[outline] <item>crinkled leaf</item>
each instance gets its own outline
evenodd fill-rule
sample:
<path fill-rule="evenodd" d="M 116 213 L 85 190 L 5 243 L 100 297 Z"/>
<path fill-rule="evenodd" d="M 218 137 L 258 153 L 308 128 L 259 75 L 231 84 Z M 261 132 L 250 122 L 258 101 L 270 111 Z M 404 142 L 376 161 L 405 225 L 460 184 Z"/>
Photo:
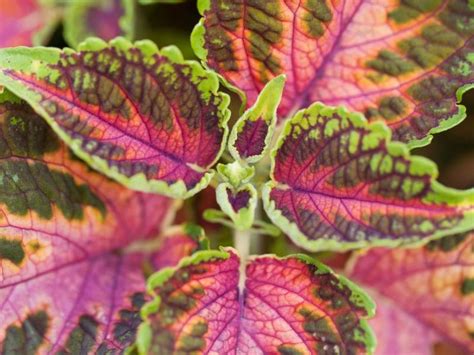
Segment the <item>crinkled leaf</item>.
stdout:
<path fill-rule="evenodd" d="M 81 0 L 72 2 L 68 7 L 65 14 L 64 23 L 65 38 L 71 46 L 75 47 L 84 40 L 89 37 L 98 37 L 105 40 L 110 40 L 118 36 L 123 36 L 131 40 L 134 32 L 134 19 L 135 5 L 133 0 Z"/>
<path fill-rule="evenodd" d="M 270 145 L 277 119 L 277 111 L 278 105 L 281 99 L 285 81 L 285 77 L 283 75 L 275 78 L 268 83 L 263 89 L 259 95 L 255 104 L 244 113 L 235 124 L 232 129 L 228 143 L 229 151 L 235 160 L 242 159 L 250 163 L 255 163 L 263 157 Z"/>
<path fill-rule="evenodd" d="M 435 181 L 438 172 L 433 162 L 421 157 L 411 156 L 403 143 L 391 142 L 388 128 L 381 122 L 368 123 L 361 114 L 349 113 L 344 109 L 328 107 L 321 104 L 314 104 L 309 108 L 301 111 L 288 121 L 273 153 L 272 181 L 267 184 L 263 192 L 265 208 L 269 217 L 299 245 L 309 250 L 338 250 L 369 245 L 387 245 L 394 246 L 408 243 L 425 242 L 431 239 L 468 230 L 474 228 L 474 191 L 460 191 L 447 188 Z"/>
<path fill-rule="evenodd" d="M 323 0 L 284 1 L 270 0 L 241 1 L 199 0 L 198 6 L 203 18 L 193 33 L 193 43 L 196 54 L 232 84 L 247 94 L 249 104 L 253 103 L 264 84 L 277 75 L 284 73 L 288 79 L 279 113 L 286 116 L 317 101 L 330 105 L 343 105 L 354 111 L 364 112 L 372 120 L 385 120 L 393 130 L 395 139 L 408 142 L 413 146 L 428 144 L 431 133 L 447 129 L 465 118 L 464 108 L 456 105 L 463 92 L 474 85 L 474 8 L 465 0 L 429 0 L 392 2 L 387 0 L 380 2 L 361 0 L 330 2 Z"/>
<path fill-rule="evenodd" d="M 143 301 L 143 296 L 135 293 L 144 291 L 144 280 L 140 270 L 140 257 L 121 255 L 115 251 L 137 239 L 155 235 L 166 219 L 173 201 L 161 196 L 131 191 L 93 171 L 70 152 L 49 127 L 28 105 L 4 91 L 0 99 L 0 295 L 0 353 L 14 354 L 65 350 L 74 353 L 74 349 L 95 349 L 102 344 L 108 348 L 122 349 L 133 340 L 138 318 L 136 314 Z"/>
<path fill-rule="evenodd" d="M 229 96 L 218 92 L 218 81 L 216 75 L 206 71 L 197 62 L 185 61 L 176 47 L 168 47 L 159 51 L 151 41 L 139 41 L 133 45 L 122 38 L 117 38 L 108 44 L 98 39 L 90 39 L 80 45 L 78 53 L 70 49 L 38 48 L 28 49 L 22 48 L 0 50 L 0 83 L 27 101 L 41 115 L 78 155 L 99 171 L 119 181 L 130 188 L 147 192 L 156 192 L 175 197 L 186 197 L 204 188 L 214 174 L 208 170 L 218 158 L 224 146 L 227 133 L 228 106 Z"/>
<path fill-rule="evenodd" d="M 370 323 L 377 334 L 379 354 L 392 354 L 392 349 L 398 349 L 397 354 L 430 354 L 434 339 L 447 339 L 464 346 L 471 354 L 474 350 L 472 338 L 474 331 L 474 232 L 438 239 L 418 249 L 394 249 L 376 248 L 360 254 L 351 262 L 349 275 L 371 289 L 378 306 L 377 315 Z"/>
<path fill-rule="evenodd" d="M 238 187 L 251 181 L 255 174 L 255 167 L 247 164 L 243 164 L 239 161 L 235 161 L 228 164 L 223 164 L 219 163 L 217 166 L 217 170 L 219 178 L 225 182 L 228 183 L 234 187 Z"/>
<path fill-rule="evenodd" d="M 160 243 L 159 249 L 153 254 L 151 260 L 154 270 L 158 270 L 167 267 L 177 266 L 181 259 L 191 255 L 195 252 L 202 249 L 208 249 L 208 242 L 203 229 L 195 225 L 187 224 L 185 225 L 177 226 L 167 229 L 159 239 Z"/>
<path fill-rule="evenodd" d="M 149 288 L 157 297 L 142 310 L 147 320 L 141 328 L 137 339 L 140 351 L 155 354 L 195 353 L 236 354 L 284 354 L 348 353 L 360 354 L 370 352 L 375 344 L 365 318 L 372 315 L 373 305 L 370 299 L 356 286 L 344 278 L 335 275 L 330 269 L 302 254 L 281 259 L 271 256 L 256 257 L 246 265 L 244 289 L 239 293 L 239 258 L 233 249 L 220 251 L 201 251 L 182 261 L 179 268 L 163 270 L 149 278 Z"/>
<path fill-rule="evenodd" d="M 253 224 L 255 215 L 255 211 L 257 204 L 257 192 L 253 185 L 249 184 L 245 184 L 237 188 L 228 183 L 220 183 L 216 190 L 216 199 L 222 211 L 228 215 L 232 220 L 237 228 L 242 230 L 250 228 Z"/>
<path fill-rule="evenodd" d="M 58 21 L 60 16 L 60 9 L 44 5 L 41 0 L 0 0 L 0 48 L 23 45 L 27 46 L 43 44 L 54 28 Z"/>

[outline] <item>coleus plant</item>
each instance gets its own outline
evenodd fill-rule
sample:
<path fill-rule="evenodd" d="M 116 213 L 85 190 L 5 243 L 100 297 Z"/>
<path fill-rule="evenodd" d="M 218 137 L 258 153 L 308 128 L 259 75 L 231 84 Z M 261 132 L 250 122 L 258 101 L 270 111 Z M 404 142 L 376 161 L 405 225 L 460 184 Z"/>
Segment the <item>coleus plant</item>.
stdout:
<path fill-rule="evenodd" d="M 149 40 L 133 42 L 117 35 L 133 36 L 133 1 L 42 3 L 29 0 L 6 5 L 0 35 L 0 56 L 0 204 L 2 212 L 0 242 L 0 350 L 6 354 L 56 353 L 245 354 L 341 354 L 366 353 L 393 354 L 430 354 L 435 342 L 446 341 L 474 352 L 474 190 L 453 190 L 435 181 L 438 174 L 435 163 L 411 153 L 410 149 L 430 143 L 432 134 L 448 129 L 465 118 L 465 107 L 458 105 L 463 93 L 474 85 L 474 5 L 463 0 L 406 0 L 377 4 L 363 0 L 330 3 L 326 1 L 241 1 L 199 0 L 197 5 L 202 17 L 191 35 L 192 46 L 202 63 L 186 60 L 174 45 L 159 49 Z M 191 224 L 169 227 L 181 200 L 197 194 L 211 184 L 215 189 L 218 209 L 206 210 L 206 218 L 234 229 L 234 245 L 211 248 L 201 228 Z M 307 253 L 356 250 L 340 276 L 309 254 L 291 254 L 281 257 L 261 253 L 257 234 L 270 234 L 282 239 L 279 229 Z M 64 20 L 65 38 L 74 49 L 11 46 L 39 44 L 44 13 Z M 241 95 L 245 112 L 230 126 L 230 98 L 220 84 Z M 12 22 L 16 31 L 3 31 Z"/>

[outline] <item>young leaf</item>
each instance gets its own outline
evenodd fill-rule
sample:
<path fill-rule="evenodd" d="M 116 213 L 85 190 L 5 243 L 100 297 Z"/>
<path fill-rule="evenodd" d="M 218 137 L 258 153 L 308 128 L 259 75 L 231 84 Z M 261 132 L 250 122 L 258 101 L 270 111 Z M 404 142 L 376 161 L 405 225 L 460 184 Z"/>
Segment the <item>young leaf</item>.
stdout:
<path fill-rule="evenodd" d="M 220 183 L 216 190 L 216 198 L 221 210 L 229 216 L 234 223 L 236 228 L 244 230 L 249 228 L 253 225 L 257 203 L 257 192 L 252 184 L 245 184 L 238 188 L 234 188 L 230 183 Z"/>
<path fill-rule="evenodd" d="M 466 348 L 467 353 L 474 352 L 474 344 L 472 340 L 474 311 L 472 306 L 474 302 L 474 232 L 439 239 L 417 249 L 388 249 L 382 248 L 372 249 L 355 257 L 350 264 L 349 273 L 353 278 L 371 288 L 378 306 L 382 304 L 382 312 L 377 308 L 377 316 L 370 321 L 377 335 L 379 354 L 392 354 L 393 349 L 398 349 L 399 354 L 430 354 L 434 339 L 444 339 L 456 342 Z"/>
<path fill-rule="evenodd" d="M 143 353 L 159 353 L 164 355 L 178 353 L 285 354 L 345 353 L 370 353 L 374 346 L 374 340 L 364 318 L 372 316 L 374 306 L 370 299 L 354 284 L 342 277 L 337 276 L 325 266 L 303 255 L 297 255 L 281 259 L 271 256 L 258 257 L 250 261 L 246 268 L 243 290 L 239 291 L 239 267 L 239 258 L 233 248 L 220 251 L 200 251 L 181 262 L 179 268 L 163 270 L 149 278 L 148 286 L 156 298 L 141 311 L 147 320 L 140 328 L 137 340 L 139 349 Z"/>
<path fill-rule="evenodd" d="M 394 246 L 411 243 L 424 243 L 431 239 L 468 230 L 474 228 L 474 191 L 460 191 L 447 188 L 435 181 L 437 170 L 433 162 L 421 157 L 411 156 L 403 143 L 390 141 L 390 132 L 382 122 L 367 123 L 362 115 L 348 112 L 342 108 L 331 108 L 318 103 L 299 112 L 287 122 L 272 155 L 272 181 L 267 183 L 263 192 L 264 206 L 269 217 L 300 246 L 308 250 L 341 250 L 366 246 Z"/>
<path fill-rule="evenodd" d="M 176 266 L 182 258 L 192 255 L 195 251 L 208 249 L 209 242 L 206 237 L 203 229 L 195 225 L 187 224 L 167 229 L 165 233 L 160 238 L 160 246 L 157 252 L 152 255 L 152 264 L 155 271 L 166 267 Z"/>
<path fill-rule="evenodd" d="M 73 2 L 67 7 L 64 20 L 64 35 L 69 44 L 74 47 L 89 37 L 98 37 L 105 40 L 110 40 L 118 36 L 123 36 L 130 40 L 132 39 L 134 31 L 134 18 L 135 6 L 133 0 L 83 0 Z"/>
<path fill-rule="evenodd" d="M 281 75 L 271 80 L 263 89 L 257 99 L 256 103 L 242 115 L 233 127 L 229 137 L 228 148 L 232 156 L 236 160 L 244 160 L 250 163 L 254 163 L 258 161 L 263 157 L 270 145 L 277 119 L 277 111 L 278 105 L 281 99 L 285 81 L 285 76 Z"/>
<path fill-rule="evenodd" d="M 80 45 L 78 53 L 69 49 L 60 50 L 52 48 L 19 48 L 0 50 L 0 83 L 28 102 L 53 128 L 78 156 L 87 161 L 92 167 L 113 178 L 130 188 L 147 192 L 155 192 L 179 198 L 187 197 L 204 188 L 209 182 L 214 172 L 208 170 L 220 156 L 227 136 L 228 96 L 218 92 L 218 81 L 216 75 L 206 71 L 197 63 L 184 60 L 176 47 L 168 47 L 159 51 L 151 41 L 139 41 L 133 45 L 122 38 L 117 38 L 108 44 L 98 39 L 90 39 Z"/>
<path fill-rule="evenodd" d="M 133 340 L 138 317 L 135 315 L 143 302 L 143 296 L 136 295 L 137 290 L 144 291 L 144 280 L 139 267 L 140 257 L 119 255 L 116 250 L 137 239 L 156 235 L 172 209 L 172 201 L 161 196 L 131 191 L 93 171 L 70 152 L 44 121 L 26 104 L 6 91 L 0 96 L 0 207 L 1 215 L 0 240 L 0 354 L 67 351 L 74 353 L 75 349 L 97 349 L 100 343 L 105 348 L 122 349 Z"/>
<path fill-rule="evenodd" d="M 242 90 L 252 105 L 264 84 L 279 74 L 286 74 L 288 79 L 279 112 L 280 116 L 284 117 L 317 101 L 330 105 L 343 105 L 354 111 L 362 112 L 374 120 L 385 120 L 394 132 L 394 138 L 416 146 L 428 144 L 432 133 L 444 130 L 460 122 L 465 116 L 465 108 L 456 105 L 463 93 L 474 85 L 474 8 L 465 0 L 405 1 L 376 3 L 367 0 L 330 2 L 314 0 L 294 1 L 263 0 L 231 2 L 220 0 L 198 0 L 198 8 L 203 17 L 193 33 L 193 46 L 196 53 L 208 66 L 221 74 L 228 82 Z"/>
<path fill-rule="evenodd" d="M 60 15 L 60 9 L 45 5 L 41 0 L 16 0 L 14 1 L 2 0 L 0 4 L 0 48 L 16 46 L 27 46 L 44 44 L 58 22 Z"/>

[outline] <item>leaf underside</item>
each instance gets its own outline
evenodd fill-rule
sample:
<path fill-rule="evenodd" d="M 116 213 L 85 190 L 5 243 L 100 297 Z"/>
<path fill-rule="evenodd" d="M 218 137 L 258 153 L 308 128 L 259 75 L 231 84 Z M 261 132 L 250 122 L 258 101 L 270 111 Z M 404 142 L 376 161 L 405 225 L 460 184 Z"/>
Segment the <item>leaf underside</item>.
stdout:
<path fill-rule="evenodd" d="M 431 239 L 468 230 L 474 228 L 474 196 L 472 191 L 459 191 L 446 188 L 435 181 L 437 174 L 436 165 L 424 158 L 410 155 L 405 145 L 391 142 L 389 130 L 380 122 L 370 124 L 359 114 L 348 113 L 345 109 L 328 107 L 321 104 L 314 104 L 310 108 L 301 111 L 288 121 L 273 153 L 272 181 L 267 184 L 264 190 L 264 206 L 270 218 L 299 245 L 309 250 L 337 250 L 374 245 L 387 245 L 394 246 L 411 243 L 424 243 Z"/>
<path fill-rule="evenodd" d="M 248 99 L 248 105 L 253 104 L 265 83 L 279 74 L 287 74 L 287 83 L 279 111 L 282 118 L 317 101 L 330 105 L 340 105 L 365 114 L 369 119 L 386 121 L 393 131 L 395 139 L 417 146 L 429 144 L 432 134 L 447 129 L 465 118 L 464 108 L 456 105 L 463 92 L 474 85 L 474 8 L 465 0 L 429 0 L 392 2 L 387 0 L 377 3 L 365 0 L 330 2 L 318 0 L 290 1 L 269 0 L 251 1 L 199 0 L 198 6 L 203 17 L 193 33 L 193 44 L 196 54 L 228 82 L 243 91 Z"/>
<path fill-rule="evenodd" d="M 303 256 L 294 256 L 283 259 L 267 256 L 255 258 L 246 266 L 246 279 L 243 293 L 239 295 L 239 258 L 232 248 L 220 251 L 201 251 L 183 261 L 177 269 L 164 270 L 149 279 L 149 287 L 157 296 L 154 302 L 157 308 L 146 311 L 147 331 L 140 331 L 138 342 L 146 344 L 148 353 L 172 354 L 177 353 L 283 354 L 312 354 L 330 352 L 365 353 L 371 350 L 374 344 L 370 329 L 366 325 L 364 318 L 371 314 L 371 301 L 358 288 L 348 281 L 335 275 L 326 267 Z"/>
<path fill-rule="evenodd" d="M 207 185 L 213 173 L 208 170 L 220 156 L 227 134 L 228 96 L 218 92 L 218 81 L 215 75 L 206 71 L 195 62 L 184 61 L 176 47 L 167 47 L 159 51 L 151 41 L 139 41 L 134 45 L 122 38 L 117 38 L 108 44 L 98 39 L 90 39 L 81 45 L 78 52 L 67 49 L 63 51 L 50 48 L 23 48 L 2 50 L 0 62 L 0 83 L 28 102 L 53 128 L 68 144 L 75 153 L 101 172 L 136 190 L 156 192 L 182 198 L 193 194 Z"/>

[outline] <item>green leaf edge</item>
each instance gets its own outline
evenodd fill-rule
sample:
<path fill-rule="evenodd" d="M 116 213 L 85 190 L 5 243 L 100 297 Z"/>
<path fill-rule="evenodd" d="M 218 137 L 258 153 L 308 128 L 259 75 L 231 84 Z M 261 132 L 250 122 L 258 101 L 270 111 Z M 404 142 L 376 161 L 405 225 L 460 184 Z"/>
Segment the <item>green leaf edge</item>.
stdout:
<path fill-rule="evenodd" d="M 235 188 L 229 183 L 224 182 L 219 184 L 216 189 L 216 198 L 217 202 L 221 209 L 225 214 L 231 218 L 235 225 L 236 229 L 241 230 L 245 230 L 250 228 L 253 224 L 255 216 L 255 212 L 257 205 L 258 197 L 256 189 L 253 185 L 248 183 L 238 188 Z M 228 199 L 226 190 L 228 187 L 230 190 L 239 191 L 246 190 L 250 192 L 249 204 L 245 207 L 241 209 L 236 213 L 233 209 Z"/>
<path fill-rule="evenodd" d="M 361 334 L 356 334 L 356 340 L 363 342 L 367 349 L 367 354 L 373 354 L 375 350 L 377 343 L 376 335 L 370 326 L 367 320 L 375 316 L 377 307 L 375 301 L 366 293 L 364 289 L 346 277 L 336 272 L 331 268 L 314 258 L 305 254 L 300 253 L 296 254 L 292 254 L 282 257 L 278 257 L 274 255 L 269 255 L 277 259 L 282 260 L 290 258 L 295 258 L 309 265 L 313 265 L 317 267 L 318 271 L 316 274 L 329 273 L 335 276 L 341 284 L 347 287 L 351 290 L 351 294 L 350 301 L 362 308 L 367 312 L 367 316 L 359 318 L 360 326 L 365 330 L 365 336 Z M 255 258 L 263 257 L 261 255 Z"/>
<path fill-rule="evenodd" d="M 460 104 L 465 93 L 474 88 L 474 83 L 468 83 L 458 88 L 456 92 L 456 96 L 458 112 L 451 116 L 447 118 L 440 121 L 438 126 L 434 127 L 428 132 L 424 138 L 416 139 L 408 141 L 406 144 L 410 150 L 417 148 L 423 147 L 429 145 L 434 137 L 434 135 L 448 130 L 456 126 L 462 122 L 467 117 L 465 105 Z"/>
<path fill-rule="evenodd" d="M 474 203 L 474 188 L 466 190 L 459 190 L 447 187 L 434 180 L 438 175 L 438 169 L 434 162 L 422 156 L 411 156 L 407 144 L 391 140 L 391 131 L 384 121 L 369 122 L 362 114 L 355 112 L 350 112 L 343 106 L 335 107 L 316 102 L 307 108 L 298 111 L 292 118 L 287 120 L 274 148 L 271 153 L 271 180 L 265 183 L 262 190 L 262 197 L 264 209 L 272 222 L 291 238 L 294 243 L 304 249 L 312 252 L 327 251 L 344 251 L 366 247 L 419 247 L 431 241 L 445 236 L 464 232 L 474 228 L 474 207 L 467 210 L 462 221 L 454 228 L 436 232 L 430 237 L 414 237 L 407 240 L 381 240 L 350 242 L 341 242 L 334 240 L 309 240 L 299 229 L 296 223 L 292 222 L 283 216 L 282 212 L 276 208 L 275 204 L 270 198 L 270 191 L 278 184 L 274 177 L 274 173 L 276 154 L 290 132 L 293 121 L 307 111 L 320 109 L 339 112 L 339 114 L 349 118 L 352 122 L 366 127 L 371 131 L 378 134 L 387 143 L 387 149 L 390 153 L 409 158 L 418 174 L 429 174 L 432 178 L 431 186 L 436 194 L 428 196 L 433 200 L 428 202 Z"/>
<path fill-rule="evenodd" d="M 156 193 L 175 198 L 188 198 L 207 187 L 215 173 L 214 169 L 206 172 L 199 183 L 188 191 L 184 182 L 181 178 L 170 185 L 164 181 L 158 180 L 148 180 L 142 172 L 131 177 L 127 177 L 119 173 L 116 168 L 109 167 L 107 161 L 99 157 L 90 155 L 81 149 L 81 139 L 71 139 L 55 121 L 35 100 L 35 93 L 25 88 L 20 84 L 2 74 L 0 69 L 0 84 L 6 87 L 16 95 L 26 101 L 38 114 L 42 116 L 64 142 L 82 159 L 90 166 L 122 184 L 130 189 L 150 193 Z M 225 148 L 229 130 L 227 123 L 230 117 L 228 106 L 231 98 L 226 94 L 218 91 L 219 87 L 219 82 L 216 74 L 201 67 L 198 62 L 190 60 L 184 60 L 182 55 L 178 48 L 174 46 L 163 47 L 160 51 L 154 43 L 148 40 L 142 40 L 132 43 L 121 36 L 107 42 L 92 36 L 78 46 L 78 51 L 84 50 L 99 51 L 109 46 L 117 48 L 125 51 L 133 46 L 137 47 L 146 55 L 160 54 L 167 57 L 172 61 L 176 63 L 188 65 L 195 71 L 209 79 L 206 89 L 210 92 L 223 98 L 219 109 L 220 118 L 219 126 L 224 132 L 220 149 L 213 162 L 209 164 L 208 170 L 218 161 Z M 53 64 L 57 63 L 61 50 L 56 48 L 36 47 L 38 48 L 17 47 L 0 50 L 0 68 L 5 61 L 9 62 L 7 57 L 11 53 L 24 53 L 25 57 L 22 63 L 16 67 L 20 70 L 31 67 L 37 61 Z M 63 52 L 76 53 L 73 49 L 65 48 Z"/>
<path fill-rule="evenodd" d="M 464 105 L 457 104 L 458 112 L 452 116 L 441 121 L 439 125 L 431 129 L 423 138 L 412 140 L 406 143 L 409 149 L 419 148 L 430 144 L 433 138 L 433 134 L 440 133 L 454 127 L 463 121 L 466 117 L 466 109 Z M 191 45 L 197 57 L 205 64 L 207 61 L 208 52 L 205 48 L 205 34 L 204 19 L 202 17 L 191 33 Z M 227 88 L 239 95 L 242 101 L 242 108 L 246 106 L 246 94 L 241 90 L 233 85 L 225 79 L 222 75 L 218 74 L 220 79 Z M 204 12 L 211 8 L 210 0 L 198 0 L 197 4 L 199 12 L 204 18 Z M 456 96 L 458 103 L 462 101 L 462 95 L 474 87 L 474 83 L 461 86 L 457 91 Z M 283 120 L 285 121 L 289 120 L 291 116 Z M 474 7 L 474 0 L 468 0 L 473 2 Z M 311 107 L 311 105 L 305 108 Z"/>
<path fill-rule="evenodd" d="M 143 306 L 140 313 L 143 320 L 138 329 L 136 340 L 136 346 L 139 354 L 147 354 L 151 342 L 152 332 L 150 325 L 147 319 L 149 315 L 158 311 L 161 301 L 160 297 L 153 291 L 156 287 L 160 287 L 171 278 L 176 271 L 180 268 L 205 262 L 217 259 L 225 260 L 229 258 L 231 253 L 239 255 L 237 251 L 230 247 L 221 247 L 219 251 L 215 250 L 211 250 L 199 251 L 188 257 L 183 258 L 177 267 L 163 269 L 150 276 L 147 282 L 147 292 L 155 298 Z M 344 276 L 340 275 L 327 266 L 313 258 L 304 254 L 294 254 L 283 257 L 278 257 L 272 254 L 253 256 L 248 259 L 248 263 L 257 259 L 271 257 L 280 260 L 292 258 L 298 259 L 308 265 L 314 265 L 319 271 L 315 274 L 329 273 L 335 276 L 341 284 L 348 287 L 352 291 L 350 301 L 362 308 L 367 312 L 367 316 L 359 318 L 361 327 L 365 330 L 365 336 L 361 334 L 357 334 L 357 340 L 362 341 L 367 348 L 368 354 L 373 354 L 376 344 L 376 338 L 374 333 L 368 324 L 367 320 L 375 315 L 376 304 L 362 288 Z"/>
<path fill-rule="evenodd" d="M 268 82 L 260 93 L 254 105 L 245 111 L 245 112 L 237 121 L 232 128 L 228 140 L 228 150 L 233 158 L 236 160 L 245 160 L 247 163 L 252 164 L 256 163 L 266 155 L 270 147 L 277 121 L 277 110 L 282 97 L 284 87 L 286 79 L 286 74 L 281 74 Z M 243 129 L 245 124 L 250 118 L 249 116 L 256 110 L 264 110 L 265 108 L 272 113 L 272 117 L 262 117 L 269 127 L 267 134 L 264 141 L 264 148 L 261 154 L 242 158 L 235 146 L 239 134 Z"/>
<path fill-rule="evenodd" d="M 157 287 L 161 286 L 172 277 L 177 270 L 184 267 L 201 263 L 217 259 L 225 260 L 230 257 L 229 251 L 237 252 L 231 248 L 221 248 L 221 250 L 204 250 L 195 252 L 193 255 L 183 258 L 177 266 L 164 268 L 153 274 L 147 279 L 147 291 L 154 299 L 144 305 L 140 312 L 141 317 L 143 321 L 138 328 L 136 338 L 136 344 L 139 354 L 147 354 L 150 345 L 152 334 L 151 328 L 147 318 L 151 314 L 157 312 L 160 306 L 161 299 L 153 290 Z"/>
<path fill-rule="evenodd" d="M 159 239 L 164 240 L 167 238 L 171 238 L 179 234 L 183 234 L 187 236 L 191 239 L 198 243 L 198 250 L 209 250 L 209 240 L 206 235 L 204 229 L 200 226 L 196 224 L 192 223 L 181 223 L 183 224 L 174 225 L 170 226 L 164 230 L 164 232 L 160 234 Z"/>
<path fill-rule="evenodd" d="M 94 0 L 75 1 L 68 3 L 65 12 L 64 10 L 63 31 L 64 37 L 67 43 L 74 48 L 77 48 L 81 44 L 79 26 L 77 22 L 82 21 L 84 13 L 90 5 L 96 5 Z M 134 36 L 135 9 L 134 0 L 121 0 L 122 7 L 124 10 L 124 14 L 119 20 L 119 27 L 123 31 L 125 39 L 132 40 Z"/>
<path fill-rule="evenodd" d="M 205 48 L 205 38 L 204 38 L 206 30 L 204 24 L 204 13 L 211 8 L 210 0 L 197 0 L 197 6 L 199 14 L 202 16 L 198 23 L 194 27 L 190 36 L 191 46 L 197 58 L 201 60 L 202 65 L 207 69 L 215 72 L 219 79 L 222 84 L 229 90 L 237 95 L 241 101 L 240 111 L 240 115 L 242 115 L 244 111 L 247 104 L 247 98 L 246 93 L 233 85 L 224 77 L 219 73 L 215 71 L 208 67 L 207 62 L 208 51 Z"/>

